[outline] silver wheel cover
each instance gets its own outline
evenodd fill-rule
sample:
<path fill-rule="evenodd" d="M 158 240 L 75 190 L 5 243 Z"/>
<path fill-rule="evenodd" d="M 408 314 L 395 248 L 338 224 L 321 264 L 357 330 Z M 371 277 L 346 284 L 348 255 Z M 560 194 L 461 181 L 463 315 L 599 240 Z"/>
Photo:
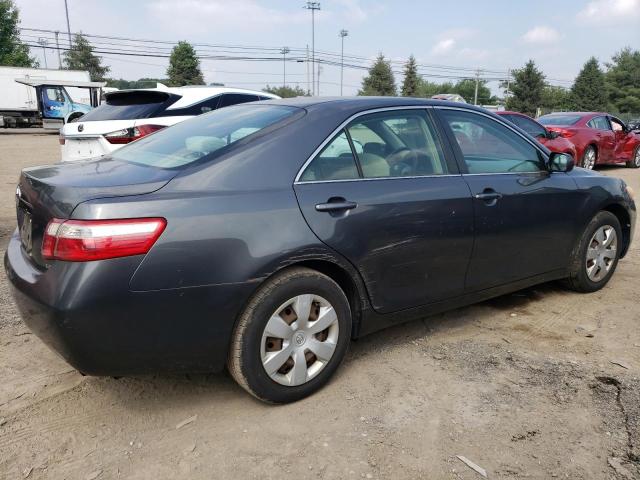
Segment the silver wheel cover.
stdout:
<path fill-rule="evenodd" d="M 615 229 L 609 225 L 604 225 L 597 229 L 593 235 L 587 247 L 586 260 L 586 270 L 588 278 L 594 282 L 598 282 L 605 278 L 613 266 L 616 258 L 617 244 L 617 234 Z"/>
<path fill-rule="evenodd" d="M 339 333 L 339 325 L 337 315 L 332 305 L 325 298 L 312 294 L 307 294 L 294 297 L 281 305 L 271 316 L 265 327 L 260 344 L 262 364 L 267 374 L 277 383 L 287 386 L 298 386 L 310 381 L 322 371 L 331 359 L 336 349 Z"/>
<path fill-rule="evenodd" d="M 594 149 L 593 148 L 589 148 L 587 152 L 585 153 L 583 163 L 583 167 L 587 169 L 593 169 L 595 165 L 596 161 L 596 153 Z"/>

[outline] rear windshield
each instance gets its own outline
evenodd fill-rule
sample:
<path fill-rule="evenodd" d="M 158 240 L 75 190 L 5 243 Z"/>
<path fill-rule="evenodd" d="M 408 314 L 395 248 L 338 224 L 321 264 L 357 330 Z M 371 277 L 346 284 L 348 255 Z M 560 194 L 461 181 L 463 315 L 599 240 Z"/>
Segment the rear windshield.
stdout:
<path fill-rule="evenodd" d="M 134 163 L 164 168 L 177 168 L 199 160 L 227 146 L 289 117 L 301 110 L 293 107 L 251 104 L 227 107 L 183 122 L 143 138 L 113 153 L 113 158 Z"/>
<path fill-rule="evenodd" d="M 176 101 L 180 97 L 175 95 L 171 95 L 165 92 L 149 91 L 138 91 L 134 92 L 118 92 L 109 94 L 105 103 L 90 111 L 82 117 L 82 121 L 123 120 L 142 119 L 152 117 L 159 111 L 165 108 Z"/>
<path fill-rule="evenodd" d="M 579 115 L 549 115 L 538 118 L 538 122 L 544 125 L 572 125 L 576 123 L 580 120 L 581 116 Z"/>

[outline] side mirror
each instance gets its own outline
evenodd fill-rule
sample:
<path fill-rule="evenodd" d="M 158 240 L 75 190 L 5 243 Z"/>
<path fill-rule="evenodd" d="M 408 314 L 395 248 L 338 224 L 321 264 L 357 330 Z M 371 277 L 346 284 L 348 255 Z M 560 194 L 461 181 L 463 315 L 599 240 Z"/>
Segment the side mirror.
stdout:
<path fill-rule="evenodd" d="M 564 153 L 553 152 L 550 157 L 549 162 L 551 172 L 569 172 L 574 169 L 575 164 L 574 160 L 572 156 Z"/>

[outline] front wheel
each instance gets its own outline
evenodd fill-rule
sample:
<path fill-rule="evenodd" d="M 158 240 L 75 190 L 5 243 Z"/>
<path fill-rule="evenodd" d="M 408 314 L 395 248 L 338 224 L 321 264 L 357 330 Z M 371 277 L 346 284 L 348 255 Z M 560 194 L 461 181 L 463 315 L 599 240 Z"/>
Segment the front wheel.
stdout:
<path fill-rule="evenodd" d="M 585 150 L 582 157 L 581 166 L 586 169 L 592 169 L 595 167 L 597 159 L 597 152 L 594 146 L 588 146 Z"/>
<path fill-rule="evenodd" d="M 619 257 L 622 237 L 620 223 L 616 216 L 607 211 L 600 211 L 588 224 L 573 252 L 569 272 L 569 277 L 565 280 L 568 287 L 579 292 L 593 292 L 601 289 L 607 284 L 616 269 Z"/>
<path fill-rule="evenodd" d="M 627 163 L 627 167 L 634 168 L 640 168 L 640 146 L 639 144 L 636 148 L 632 157 Z"/>
<path fill-rule="evenodd" d="M 287 403 L 306 397 L 321 388 L 329 379 L 338 367 L 345 355 L 351 335 L 351 313 L 349 303 L 342 289 L 329 277 L 311 269 L 295 267 L 278 274 L 266 282 L 251 299 L 241 316 L 233 334 L 227 368 L 239 385 L 259 399 L 273 403 Z"/>

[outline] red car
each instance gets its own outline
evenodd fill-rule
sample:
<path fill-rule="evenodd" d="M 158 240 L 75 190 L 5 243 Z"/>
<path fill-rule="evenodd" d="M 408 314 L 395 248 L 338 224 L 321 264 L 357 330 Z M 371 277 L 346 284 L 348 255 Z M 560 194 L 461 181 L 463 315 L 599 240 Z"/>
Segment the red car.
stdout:
<path fill-rule="evenodd" d="M 550 130 L 558 133 L 573 142 L 577 151 L 577 161 L 580 166 L 591 169 L 596 165 L 625 163 L 628 167 L 636 168 L 640 167 L 640 132 L 627 127 L 621 120 L 606 113 L 563 112 L 551 114 L 540 117 L 538 121 Z"/>
<path fill-rule="evenodd" d="M 548 129 L 533 119 L 519 112 L 507 111 L 499 111 L 495 113 L 505 118 L 535 138 L 553 152 L 570 154 L 577 162 L 576 149 L 573 143 L 559 134 Z"/>

